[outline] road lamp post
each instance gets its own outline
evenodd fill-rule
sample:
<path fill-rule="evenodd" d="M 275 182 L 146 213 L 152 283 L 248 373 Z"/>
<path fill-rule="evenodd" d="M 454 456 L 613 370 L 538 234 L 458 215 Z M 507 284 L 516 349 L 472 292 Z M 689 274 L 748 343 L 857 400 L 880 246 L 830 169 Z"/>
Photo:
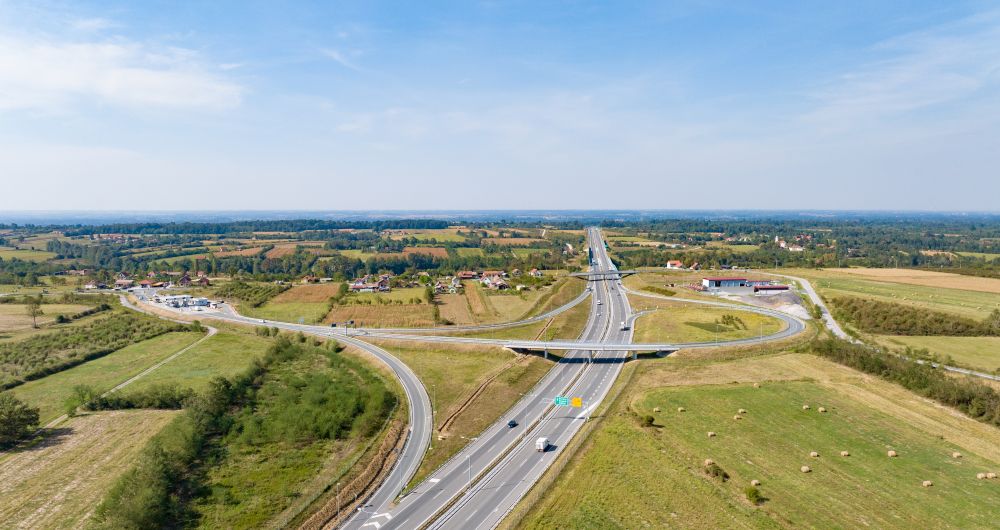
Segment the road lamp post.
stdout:
<path fill-rule="evenodd" d="M 337 491 L 336 495 L 337 499 L 337 520 L 339 521 L 341 513 L 340 492 L 340 484 L 339 480 L 336 484 Z"/>

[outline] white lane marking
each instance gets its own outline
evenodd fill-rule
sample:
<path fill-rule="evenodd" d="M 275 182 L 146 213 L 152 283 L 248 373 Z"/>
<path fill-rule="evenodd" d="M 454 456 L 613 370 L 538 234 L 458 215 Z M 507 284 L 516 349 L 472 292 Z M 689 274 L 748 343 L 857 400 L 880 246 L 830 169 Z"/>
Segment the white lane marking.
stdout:
<path fill-rule="evenodd" d="M 429 482 L 432 483 L 436 483 L 440 482 L 441 479 L 437 478 L 436 478 L 429 479 Z"/>
<path fill-rule="evenodd" d="M 372 521 L 362 525 L 362 528 L 369 526 L 373 526 L 377 529 L 376 530 L 380 528 L 381 525 L 377 522 Z"/>
<path fill-rule="evenodd" d="M 380 513 L 382 514 L 377 514 L 373 515 L 370 519 L 374 519 L 382 517 L 386 517 L 387 521 L 392 519 L 392 515 L 388 513 Z"/>

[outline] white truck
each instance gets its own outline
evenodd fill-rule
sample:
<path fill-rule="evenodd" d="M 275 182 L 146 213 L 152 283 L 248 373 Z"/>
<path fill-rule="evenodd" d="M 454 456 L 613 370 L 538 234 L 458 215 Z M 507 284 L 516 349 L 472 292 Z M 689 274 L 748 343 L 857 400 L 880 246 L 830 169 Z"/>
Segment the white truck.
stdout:
<path fill-rule="evenodd" d="M 621 323 L 620 330 L 623 331 L 627 331 L 629 328 L 627 321 L 622 321 Z"/>
<path fill-rule="evenodd" d="M 545 452 L 548 448 L 550 444 L 548 438 L 544 437 L 541 437 L 536 440 L 536 452 Z"/>

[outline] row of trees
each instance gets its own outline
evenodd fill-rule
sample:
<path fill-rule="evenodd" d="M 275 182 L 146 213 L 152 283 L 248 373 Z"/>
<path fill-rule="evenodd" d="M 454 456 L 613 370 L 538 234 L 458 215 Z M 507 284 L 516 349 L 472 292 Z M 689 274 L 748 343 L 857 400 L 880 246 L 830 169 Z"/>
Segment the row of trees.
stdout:
<path fill-rule="evenodd" d="M 849 322 L 862 331 L 879 334 L 919 336 L 926 335 L 953 336 L 981 336 L 1000 335 L 1000 310 L 996 309 L 985 320 L 980 321 L 945 313 L 883 301 L 854 297 L 841 297 L 833 300 L 835 316 Z"/>

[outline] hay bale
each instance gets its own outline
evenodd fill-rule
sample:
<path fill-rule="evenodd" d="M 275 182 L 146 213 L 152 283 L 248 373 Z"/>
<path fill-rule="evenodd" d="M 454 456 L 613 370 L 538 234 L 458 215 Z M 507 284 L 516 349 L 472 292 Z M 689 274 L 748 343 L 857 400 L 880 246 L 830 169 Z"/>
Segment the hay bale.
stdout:
<path fill-rule="evenodd" d="M 755 479 L 750 481 L 751 486 L 760 486 L 761 484 L 762 483 L 758 480 Z"/>
<path fill-rule="evenodd" d="M 986 474 L 986 478 L 989 479 L 995 479 L 997 478 L 997 474 L 994 472 L 987 472 Z"/>
<path fill-rule="evenodd" d="M 848 451 L 844 450 L 845 451 L 841 451 L 840 454 L 842 457 L 846 457 L 850 456 L 850 453 Z"/>
<path fill-rule="evenodd" d="M 930 487 L 934 485 L 933 484 L 932 481 L 928 480 L 926 480 L 922 482 L 922 486 L 926 488 L 926 487 Z"/>
<path fill-rule="evenodd" d="M 733 418 L 735 420 L 741 420 L 742 418 L 742 416 L 738 415 L 734 415 Z"/>
<path fill-rule="evenodd" d="M 679 412 L 685 412 L 685 408 L 683 407 L 678 407 L 677 410 Z"/>
<path fill-rule="evenodd" d="M 738 414 L 747 414 L 748 411 L 746 409 L 742 408 L 741 408 L 739 409 L 738 410 Z"/>
<path fill-rule="evenodd" d="M 815 451 L 811 451 L 813 452 L 810 452 L 809 456 L 815 458 L 819 457 L 819 453 Z"/>
<path fill-rule="evenodd" d="M 654 413 L 658 413 L 662 410 L 658 407 L 654 407 L 653 410 Z"/>
<path fill-rule="evenodd" d="M 715 463 L 714 460 L 710 459 L 705 459 L 704 462 L 704 466 L 710 466 L 714 464 Z"/>
<path fill-rule="evenodd" d="M 898 456 L 897 452 L 893 450 L 889 450 L 886 455 L 890 458 L 894 458 Z"/>
<path fill-rule="evenodd" d="M 804 410 L 809 410 L 810 408 L 811 407 L 807 404 L 805 405 L 803 405 L 802 408 Z"/>
<path fill-rule="evenodd" d="M 818 412 L 823 413 L 827 412 L 827 409 L 824 407 L 819 407 L 818 410 Z"/>
<path fill-rule="evenodd" d="M 760 387 L 759 383 L 755 383 L 757 382 L 753 383 L 753 388 L 758 388 Z"/>
<path fill-rule="evenodd" d="M 986 479 L 986 473 L 980 472 L 981 473 L 977 473 L 976 478 L 980 480 Z"/>
<path fill-rule="evenodd" d="M 953 458 L 962 458 L 963 455 L 959 452 L 953 452 L 952 455 Z"/>
<path fill-rule="evenodd" d="M 808 466 L 802 466 L 800 469 L 801 472 L 805 473 L 809 473 L 811 472 L 811 468 Z"/>
<path fill-rule="evenodd" d="M 707 434 L 708 437 L 711 438 L 716 436 L 716 433 L 712 431 L 709 431 Z"/>

